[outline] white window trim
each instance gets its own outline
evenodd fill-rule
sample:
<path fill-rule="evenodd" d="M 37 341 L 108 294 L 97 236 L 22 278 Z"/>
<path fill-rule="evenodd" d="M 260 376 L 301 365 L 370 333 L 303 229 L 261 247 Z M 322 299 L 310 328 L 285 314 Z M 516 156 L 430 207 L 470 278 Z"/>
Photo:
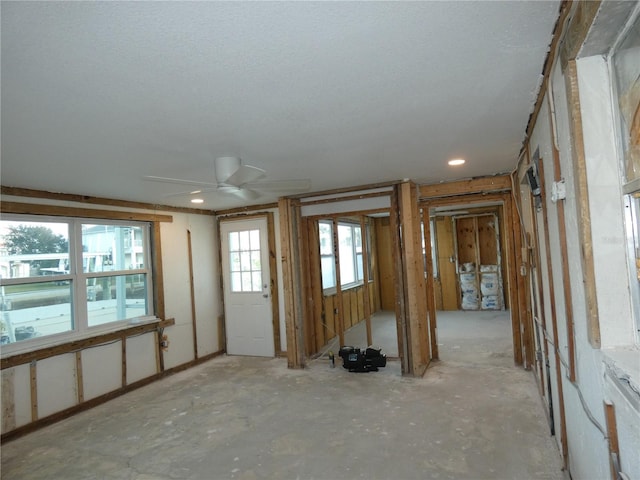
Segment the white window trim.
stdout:
<path fill-rule="evenodd" d="M 121 331 L 131 326 L 161 321 L 154 314 L 153 289 L 154 277 L 152 265 L 151 240 L 151 224 L 145 221 L 101 219 L 97 218 L 69 217 L 17 214 L 3 214 L 1 220 L 6 221 L 67 224 L 69 228 L 69 253 L 70 273 L 42 278 L 38 277 L 8 278 L 2 279 L 2 286 L 31 284 L 49 281 L 67 280 L 71 281 L 71 316 L 72 330 L 23 340 L 18 342 L 2 345 L 1 358 L 55 346 L 77 340 L 82 340 L 106 333 Z M 96 272 L 84 272 L 83 263 L 82 232 L 82 224 L 89 224 L 142 227 L 143 233 L 143 247 L 145 254 L 145 268 Z M 140 316 L 106 323 L 89 327 L 86 307 L 80 307 L 87 304 L 87 292 L 86 287 L 87 279 L 138 274 L 147 275 L 146 290 L 147 314 Z"/>

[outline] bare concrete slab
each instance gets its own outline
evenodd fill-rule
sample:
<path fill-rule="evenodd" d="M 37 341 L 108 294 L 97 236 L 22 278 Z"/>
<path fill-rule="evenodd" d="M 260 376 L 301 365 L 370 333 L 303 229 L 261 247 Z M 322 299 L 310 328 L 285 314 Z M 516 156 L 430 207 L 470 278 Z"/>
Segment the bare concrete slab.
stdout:
<path fill-rule="evenodd" d="M 559 452 L 548 428 L 532 374 L 514 366 L 508 357 L 487 355 L 487 362 L 471 362 L 459 356 L 456 362 L 454 344 L 442 346 L 454 358 L 433 364 L 422 379 L 402 377 L 397 360 L 376 373 L 349 373 L 338 365 L 332 369 L 325 357 L 312 362 L 303 370 L 287 370 L 286 360 L 249 357 L 221 357 L 138 390 L 69 419 L 2 446 L 2 479 L 124 479 L 133 480 L 196 479 L 476 479 L 564 479 Z"/>

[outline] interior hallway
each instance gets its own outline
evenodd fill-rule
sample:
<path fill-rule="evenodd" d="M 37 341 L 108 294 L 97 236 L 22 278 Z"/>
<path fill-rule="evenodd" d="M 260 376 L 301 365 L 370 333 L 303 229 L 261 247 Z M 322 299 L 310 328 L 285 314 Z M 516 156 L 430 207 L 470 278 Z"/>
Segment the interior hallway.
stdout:
<path fill-rule="evenodd" d="M 549 430 L 532 374 L 513 365 L 510 349 L 510 325 L 508 312 L 439 312 L 439 339 L 442 360 L 433 364 L 422 379 L 401 377 L 398 360 L 376 373 L 349 373 L 338 364 L 332 369 L 325 357 L 311 362 L 306 370 L 287 370 L 286 360 L 245 357 L 222 357 L 172 376 L 42 430 L 2 445 L 2 479 L 126 479 L 130 480 L 173 479 L 474 479 L 564 479 L 559 452 Z"/>

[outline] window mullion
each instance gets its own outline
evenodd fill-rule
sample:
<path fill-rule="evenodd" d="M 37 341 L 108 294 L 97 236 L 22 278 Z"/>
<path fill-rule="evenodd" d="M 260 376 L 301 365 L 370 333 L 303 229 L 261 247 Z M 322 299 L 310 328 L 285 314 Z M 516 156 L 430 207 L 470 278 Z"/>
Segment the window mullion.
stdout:
<path fill-rule="evenodd" d="M 86 276 L 84 275 L 83 256 L 82 233 L 82 223 L 79 219 L 71 221 L 72 231 L 72 235 L 70 235 L 70 250 L 73 260 L 72 273 L 74 274 L 73 287 L 72 316 L 74 331 L 83 331 L 87 329 L 87 319 L 88 315 L 87 310 Z"/>

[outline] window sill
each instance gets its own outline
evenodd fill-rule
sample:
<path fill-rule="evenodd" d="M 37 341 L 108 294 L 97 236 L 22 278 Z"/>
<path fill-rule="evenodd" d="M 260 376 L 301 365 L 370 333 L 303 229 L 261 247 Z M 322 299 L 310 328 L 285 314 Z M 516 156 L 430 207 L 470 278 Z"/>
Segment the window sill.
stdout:
<path fill-rule="evenodd" d="M 605 366 L 605 381 L 609 381 L 613 385 L 629 400 L 636 410 L 640 411 L 640 349 L 632 346 L 630 347 L 622 347 L 602 350 L 603 356 L 603 362 Z"/>
<path fill-rule="evenodd" d="M 48 341 L 35 344 L 31 343 L 7 352 L 4 347 L 1 356 L 2 369 L 62 354 L 78 351 L 132 335 L 150 332 L 159 327 L 171 326 L 175 323 L 174 319 L 163 320 L 156 317 L 143 317 L 132 321 L 121 322 L 117 325 L 112 325 L 110 329 L 90 330 L 74 336 L 66 335 L 62 337 L 52 338 Z"/>

